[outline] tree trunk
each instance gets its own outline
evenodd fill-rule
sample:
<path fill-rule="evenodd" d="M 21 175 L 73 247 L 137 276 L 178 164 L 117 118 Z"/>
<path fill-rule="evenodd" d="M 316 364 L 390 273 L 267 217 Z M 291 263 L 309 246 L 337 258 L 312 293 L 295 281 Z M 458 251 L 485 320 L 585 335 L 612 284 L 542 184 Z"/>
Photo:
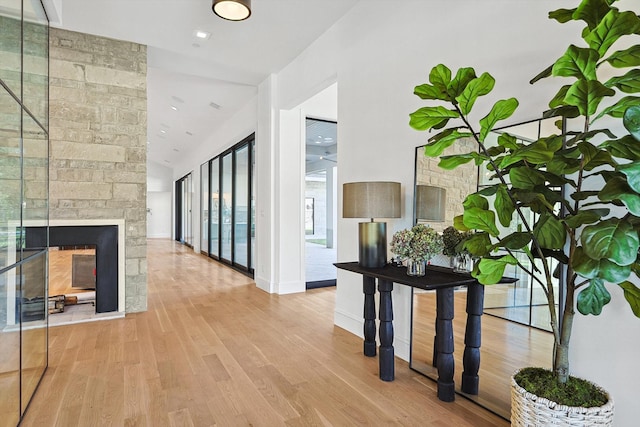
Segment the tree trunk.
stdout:
<path fill-rule="evenodd" d="M 564 384 L 566 383 L 569 375 L 569 345 L 571 334 L 574 313 L 572 309 L 565 309 L 560 332 L 560 341 L 556 343 L 555 354 L 555 358 L 553 366 L 554 371 L 557 376 L 559 383 Z"/>

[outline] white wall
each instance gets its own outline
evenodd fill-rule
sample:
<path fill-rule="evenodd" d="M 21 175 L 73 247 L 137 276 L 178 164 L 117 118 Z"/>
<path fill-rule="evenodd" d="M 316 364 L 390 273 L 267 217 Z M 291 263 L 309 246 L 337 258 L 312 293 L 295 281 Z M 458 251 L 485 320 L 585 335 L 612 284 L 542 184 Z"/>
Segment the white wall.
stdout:
<path fill-rule="evenodd" d="M 340 212 L 342 183 L 357 180 L 390 180 L 402 182 L 404 205 L 401 219 L 388 221 L 389 234 L 411 225 L 414 148 L 427 140 L 428 134 L 413 131 L 408 125 L 408 115 L 424 103 L 412 94 L 414 85 L 426 82 L 431 68 L 442 61 L 451 67 L 474 66 L 478 73 L 489 71 L 498 81 L 493 94 L 478 102 L 476 119 L 485 113 L 497 99 L 514 96 L 520 100 L 520 107 L 509 123 L 538 118 L 561 83 L 549 80 L 532 86 L 527 81 L 562 54 L 568 44 L 577 39 L 582 26 L 571 24 L 562 25 L 547 19 L 547 11 L 561 7 L 575 7 L 575 2 L 564 0 L 488 0 L 481 2 L 469 0 L 396 1 L 393 8 L 387 8 L 388 1 L 369 0 L 361 2 L 283 70 L 271 76 L 260 85 L 256 103 L 226 128 L 209 139 L 211 143 L 176 168 L 174 178 L 194 170 L 195 182 L 199 187 L 199 166 L 207 157 L 240 140 L 253 129 L 257 129 L 256 138 L 258 185 L 257 194 L 257 260 L 256 281 L 259 287 L 270 292 L 278 292 L 281 283 L 294 282 L 301 278 L 287 276 L 287 261 L 295 260 L 295 251 L 285 247 L 303 227 L 286 209 L 297 206 L 303 194 L 291 180 L 299 180 L 300 172 L 296 167 L 288 169 L 287 161 L 295 159 L 300 151 L 296 139 L 287 137 L 289 130 L 280 129 L 287 111 L 337 81 L 338 85 L 338 133 L 340 142 L 338 183 Z M 640 323 L 626 308 L 617 310 L 618 301 L 598 318 L 579 318 L 576 323 L 572 358 L 574 373 L 599 381 L 610 390 L 618 403 L 616 425 L 634 425 L 632 397 L 639 379 L 631 358 L 640 351 Z M 339 271 L 334 323 L 358 335 L 362 336 L 362 304 L 361 277 Z M 396 355 L 407 360 L 409 352 L 410 290 L 397 285 L 394 294 Z M 357 220 L 338 219 L 338 261 L 357 260 Z M 434 19 L 449 22 L 450 27 L 444 32 L 441 26 L 429 25 Z"/>
<path fill-rule="evenodd" d="M 147 162 L 147 238 L 171 238 L 172 232 L 172 214 L 173 206 L 172 199 L 173 177 L 173 169 L 154 162 Z"/>

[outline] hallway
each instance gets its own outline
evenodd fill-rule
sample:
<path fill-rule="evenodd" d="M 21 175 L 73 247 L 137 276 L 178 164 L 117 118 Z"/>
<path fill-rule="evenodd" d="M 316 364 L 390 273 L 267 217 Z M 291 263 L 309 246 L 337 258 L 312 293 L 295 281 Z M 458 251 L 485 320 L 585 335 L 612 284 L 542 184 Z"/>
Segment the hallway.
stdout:
<path fill-rule="evenodd" d="M 435 383 L 409 370 L 406 362 L 396 359 L 396 381 L 387 383 L 378 379 L 378 359 L 363 357 L 361 339 L 335 326 L 333 320 L 335 288 L 323 288 L 292 295 L 270 295 L 256 288 L 251 279 L 169 240 L 148 240 L 148 312 L 129 314 L 125 318 L 50 328 L 50 354 L 49 367 L 21 426 L 337 426 L 365 425 L 450 426 L 508 426 L 506 422 L 461 397 L 451 404 L 436 400 Z"/>

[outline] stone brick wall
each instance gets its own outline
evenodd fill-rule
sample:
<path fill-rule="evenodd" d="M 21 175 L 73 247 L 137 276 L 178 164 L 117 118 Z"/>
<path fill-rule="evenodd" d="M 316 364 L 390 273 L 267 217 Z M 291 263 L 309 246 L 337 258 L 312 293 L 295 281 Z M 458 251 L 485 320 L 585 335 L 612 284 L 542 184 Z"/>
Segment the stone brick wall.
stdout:
<path fill-rule="evenodd" d="M 423 184 L 446 188 L 446 200 L 445 221 L 441 223 L 435 222 L 431 222 L 428 224 L 438 231 L 442 231 L 445 228 L 453 224 L 453 218 L 463 213 L 462 203 L 467 195 L 476 191 L 477 185 L 477 177 L 478 169 L 473 162 L 468 163 L 453 170 L 445 170 L 438 167 L 439 159 L 435 158 L 425 157 L 423 152 L 419 149 L 416 165 L 416 178 L 417 184 Z M 474 141 L 470 139 L 466 139 L 458 142 L 447 149 L 444 154 L 447 155 L 465 153 L 476 150 L 477 148 Z"/>
<path fill-rule="evenodd" d="M 147 306 L 146 255 L 146 145 L 147 107 L 146 84 L 146 46 L 133 43 L 51 28 L 50 38 L 50 220 L 125 219 L 126 299 L 126 312 L 145 311 Z"/>

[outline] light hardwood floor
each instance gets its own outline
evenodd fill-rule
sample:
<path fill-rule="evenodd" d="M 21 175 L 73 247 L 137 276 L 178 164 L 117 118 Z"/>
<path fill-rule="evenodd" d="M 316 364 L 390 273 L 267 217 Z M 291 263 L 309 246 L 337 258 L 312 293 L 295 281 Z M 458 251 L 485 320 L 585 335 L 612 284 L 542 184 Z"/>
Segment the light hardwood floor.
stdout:
<path fill-rule="evenodd" d="M 378 379 L 378 359 L 363 356 L 361 339 L 333 325 L 335 288 L 323 288 L 292 295 L 270 295 L 258 289 L 250 279 L 169 240 L 150 240 L 148 248 L 148 311 L 119 319 L 50 328 L 50 358 L 49 367 L 21 426 L 349 426 L 353 425 L 460 426 L 508 426 L 507 422 L 461 397 L 449 404 L 436 399 L 435 383 L 409 369 L 406 362 L 396 359 L 396 381 L 384 382 Z"/>

